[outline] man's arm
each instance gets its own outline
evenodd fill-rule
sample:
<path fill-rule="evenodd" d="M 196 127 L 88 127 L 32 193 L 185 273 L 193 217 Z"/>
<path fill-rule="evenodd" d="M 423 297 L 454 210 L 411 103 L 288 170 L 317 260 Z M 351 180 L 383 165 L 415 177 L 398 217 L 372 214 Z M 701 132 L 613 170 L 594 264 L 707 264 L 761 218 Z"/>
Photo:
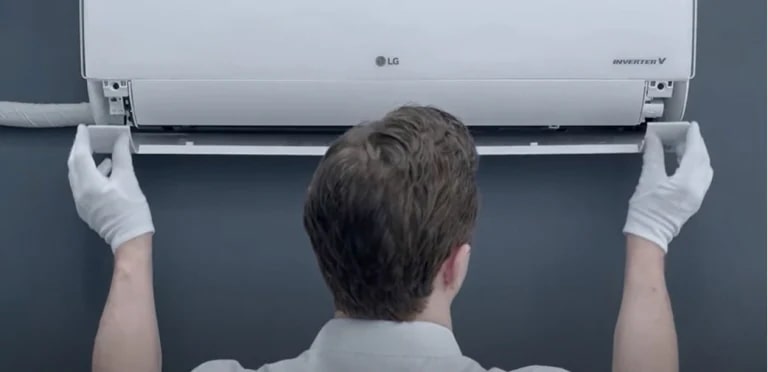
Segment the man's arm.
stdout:
<path fill-rule="evenodd" d="M 109 244 L 114 254 L 114 271 L 109 295 L 102 316 L 95 342 L 93 356 L 93 370 L 99 372 L 108 371 L 152 372 L 161 370 L 160 345 L 154 300 L 152 276 L 152 237 L 154 227 L 148 203 L 140 188 L 134 173 L 128 137 L 124 135 L 116 141 L 111 159 L 107 159 L 97 167 L 92 156 L 89 134 L 85 126 L 80 125 L 68 161 L 68 176 L 78 214 L 83 221 Z"/>
<path fill-rule="evenodd" d="M 627 239 L 626 263 L 623 298 L 614 337 L 614 349 L 613 370 L 624 372 L 639 371 L 670 372 L 678 370 L 678 359 L 677 340 L 671 305 L 665 282 L 664 269 L 664 252 L 652 243 L 642 238 L 630 235 Z"/>
<path fill-rule="evenodd" d="M 638 185 L 630 201 L 626 224 L 623 230 L 627 237 L 627 245 L 624 292 L 614 336 L 614 348 L 613 371 L 618 372 L 675 372 L 679 370 L 677 340 L 670 300 L 666 286 L 664 272 L 665 257 L 670 243 L 690 217 L 698 211 L 709 188 L 713 175 L 707 150 L 697 124 L 693 122 L 688 130 L 683 146 L 677 146 L 678 150 L 684 148 L 679 155 L 679 167 L 672 176 L 667 175 L 662 142 L 651 131 L 647 134 L 643 160 L 643 166 Z"/>
<path fill-rule="evenodd" d="M 114 371 L 144 371 L 149 372 L 161 370 L 161 352 L 154 300 L 152 278 L 152 237 L 147 234 L 124 243 L 116 252 L 113 276 L 109 294 L 96 337 L 93 355 L 93 370 L 101 372 Z"/>

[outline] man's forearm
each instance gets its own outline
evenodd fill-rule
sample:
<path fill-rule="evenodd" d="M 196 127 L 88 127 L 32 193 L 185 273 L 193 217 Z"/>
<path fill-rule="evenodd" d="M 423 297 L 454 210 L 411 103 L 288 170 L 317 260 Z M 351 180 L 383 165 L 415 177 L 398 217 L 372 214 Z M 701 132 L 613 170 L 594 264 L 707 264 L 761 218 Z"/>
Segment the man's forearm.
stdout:
<path fill-rule="evenodd" d="M 614 345 L 613 368 L 614 372 L 674 372 L 678 371 L 678 360 L 677 339 L 669 296 L 667 291 L 664 274 L 664 252 L 652 243 L 644 239 L 630 235 L 627 239 L 627 249 L 624 290 L 622 301 L 614 337 Z"/>
<path fill-rule="evenodd" d="M 114 271 L 110 290 L 96 337 L 93 355 L 93 372 L 121 372 L 126 371 L 159 372 L 161 368 L 161 356 L 159 335 L 154 301 L 152 275 L 152 235 L 144 235 L 125 243 L 116 251 Z"/>

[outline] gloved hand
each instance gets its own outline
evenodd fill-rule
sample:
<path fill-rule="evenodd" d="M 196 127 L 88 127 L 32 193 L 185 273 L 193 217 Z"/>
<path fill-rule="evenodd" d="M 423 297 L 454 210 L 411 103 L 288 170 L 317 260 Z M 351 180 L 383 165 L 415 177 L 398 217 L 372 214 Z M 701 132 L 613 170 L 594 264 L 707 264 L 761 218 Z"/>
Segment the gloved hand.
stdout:
<path fill-rule="evenodd" d="M 698 211 L 711 183 L 713 176 L 709 155 L 697 123 L 691 123 L 688 129 L 684 146 L 677 146 L 679 166 L 674 175 L 668 176 L 665 169 L 664 152 L 660 138 L 649 130 L 647 133 L 643 161 L 643 166 L 638 185 L 629 202 L 628 216 L 623 230 L 625 234 L 631 234 L 653 242 L 666 252 L 669 244 L 689 218 Z"/>
<path fill-rule="evenodd" d="M 83 124 L 77 127 L 77 134 L 68 159 L 68 176 L 78 215 L 111 246 L 114 253 L 124 242 L 147 233 L 154 233 L 154 227 L 148 203 L 140 188 L 134 173 L 128 136 L 124 135 L 116 141 L 111 159 L 106 159 L 97 167 L 93 158 L 88 130 Z"/>

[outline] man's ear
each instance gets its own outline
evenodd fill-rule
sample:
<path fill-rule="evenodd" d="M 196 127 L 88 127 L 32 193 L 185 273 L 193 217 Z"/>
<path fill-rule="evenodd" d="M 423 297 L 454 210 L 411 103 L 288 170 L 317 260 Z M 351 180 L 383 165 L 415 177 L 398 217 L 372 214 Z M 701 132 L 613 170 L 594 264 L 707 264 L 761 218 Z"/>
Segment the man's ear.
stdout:
<path fill-rule="evenodd" d="M 442 283 L 445 288 L 456 290 L 460 289 L 467 274 L 469 264 L 471 248 L 470 244 L 464 244 L 452 250 L 451 254 L 445 262 L 444 262 L 442 270 Z"/>

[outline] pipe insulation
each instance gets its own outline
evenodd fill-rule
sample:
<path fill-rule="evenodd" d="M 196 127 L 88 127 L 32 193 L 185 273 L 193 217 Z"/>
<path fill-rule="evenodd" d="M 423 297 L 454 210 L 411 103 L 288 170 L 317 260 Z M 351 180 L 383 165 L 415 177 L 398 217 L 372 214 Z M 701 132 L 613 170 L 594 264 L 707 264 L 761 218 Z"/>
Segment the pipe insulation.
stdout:
<path fill-rule="evenodd" d="M 29 128 L 47 128 L 77 126 L 79 124 L 94 124 L 94 119 L 90 103 L 86 102 L 69 104 L 46 104 L 0 101 L 0 126 L 5 126 Z"/>

